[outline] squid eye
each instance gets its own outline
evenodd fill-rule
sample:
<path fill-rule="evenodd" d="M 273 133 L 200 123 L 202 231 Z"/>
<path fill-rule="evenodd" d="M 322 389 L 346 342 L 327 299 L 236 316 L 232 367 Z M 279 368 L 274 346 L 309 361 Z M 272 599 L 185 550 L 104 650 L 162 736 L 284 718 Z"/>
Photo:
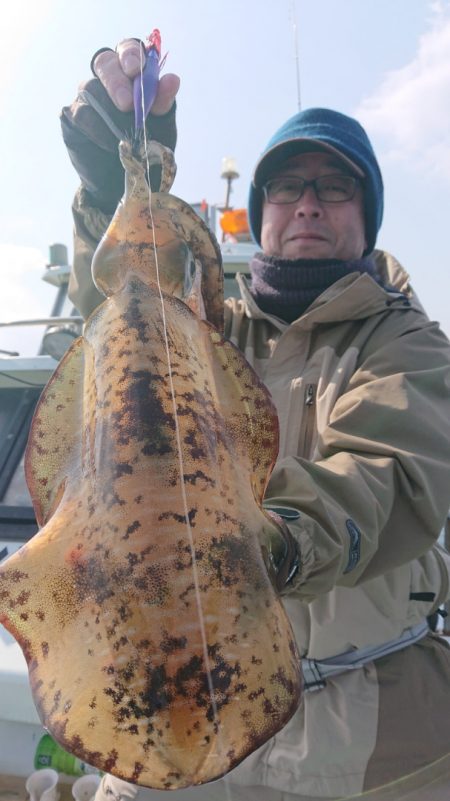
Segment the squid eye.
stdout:
<path fill-rule="evenodd" d="M 185 267 L 184 290 L 184 295 L 188 294 L 191 289 L 195 279 L 196 271 L 196 267 L 195 260 L 191 251 L 188 251 L 187 255 Z"/>

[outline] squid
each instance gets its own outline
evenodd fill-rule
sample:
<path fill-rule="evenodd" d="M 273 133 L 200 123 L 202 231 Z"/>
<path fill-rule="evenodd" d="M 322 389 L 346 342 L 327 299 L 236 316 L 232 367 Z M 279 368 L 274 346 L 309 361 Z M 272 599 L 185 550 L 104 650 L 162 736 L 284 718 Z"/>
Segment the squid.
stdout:
<path fill-rule="evenodd" d="M 171 790 L 201 784 L 225 775 L 284 726 L 298 707 L 301 694 L 300 661 L 290 623 L 271 583 L 260 542 L 277 527 L 263 507 L 264 492 L 278 452 L 278 422 L 270 395 L 238 349 L 223 337 L 223 282 L 219 248 L 211 232 L 187 204 L 169 193 L 175 169 L 172 152 L 150 141 L 146 160 L 136 156 L 136 143 L 122 141 L 119 152 L 125 171 L 125 194 L 94 256 L 93 277 L 106 299 L 89 317 L 83 335 L 73 343 L 43 392 L 33 420 L 26 455 L 26 476 L 39 527 L 38 534 L 0 566 L 0 621 L 17 640 L 27 660 L 31 690 L 42 723 L 62 747 L 101 770 L 141 786 Z M 161 164 L 162 180 L 159 191 L 150 193 L 145 166 Z"/>

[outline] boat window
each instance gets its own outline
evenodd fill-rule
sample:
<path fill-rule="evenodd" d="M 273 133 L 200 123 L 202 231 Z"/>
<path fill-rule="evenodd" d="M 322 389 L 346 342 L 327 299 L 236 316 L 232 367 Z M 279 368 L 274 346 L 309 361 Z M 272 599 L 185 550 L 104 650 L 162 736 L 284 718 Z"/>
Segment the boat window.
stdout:
<path fill-rule="evenodd" d="M 34 512 L 25 479 L 24 466 L 24 454 L 32 418 L 41 390 L 27 387 L 11 388 L 3 387 L 0 391 L 0 543 L 10 552 L 10 548 L 28 540 L 36 533 L 37 527 Z"/>
<path fill-rule="evenodd" d="M 13 473 L 9 484 L 2 500 L 2 504 L 13 506 L 31 506 L 31 500 L 25 478 L 24 465 L 24 453 L 19 463 L 16 467 Z"/>
<path fill-rule="evenodd" d="M 25 481 L 24 470 L 24 454 L 33 412 L 40 394 L 40 389 L 21 388 L 3 388 L 0 392 L 0 505 L 31 507 L 31 501 Z"/>

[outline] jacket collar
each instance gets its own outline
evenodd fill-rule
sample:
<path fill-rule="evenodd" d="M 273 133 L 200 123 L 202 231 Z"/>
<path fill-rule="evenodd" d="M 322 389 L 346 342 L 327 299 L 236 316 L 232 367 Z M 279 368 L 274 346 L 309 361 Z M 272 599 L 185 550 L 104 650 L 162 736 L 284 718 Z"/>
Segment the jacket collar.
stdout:
<path fill-rule="evenodd" d="M 423 311 L 421 304 L 410 286 L 408 274 L 395 258 L 387 252 L 376 250 L 374 254 L 377 269 L 385 286 L 378 285 L 369 274 L 351 273 L 338 280 L 318 297 L 302 316 L 290 324 L 306 329 L 318 324 L 366 318 L 378 313 L 384 312 L 390 307 L 412 307 Z M 243 274 L 237 274 L 237 279 L 245 306 L 247 316 L 253 319 L 266 319 L 282 332 L 290 325 L 273 315 L 263 312 L 250 294 L 248 281 Z"/>

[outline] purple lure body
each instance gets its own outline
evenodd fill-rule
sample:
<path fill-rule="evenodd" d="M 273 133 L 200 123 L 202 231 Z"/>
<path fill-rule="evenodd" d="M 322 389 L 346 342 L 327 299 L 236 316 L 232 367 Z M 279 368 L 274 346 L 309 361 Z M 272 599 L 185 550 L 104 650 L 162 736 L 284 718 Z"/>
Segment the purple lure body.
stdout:
<path fill-rule="evenodd" d="M 142 73 L 137 75 L 134 80 L 133 87 L 133 91 L 135 115 L 135 126 L 136 130 L 143 128 L 144 121 L 155 99 L 157 92 L 160 68 L 160 62 L 159 55 L 155 49 L 151 48 L 146 57 Z"/>

